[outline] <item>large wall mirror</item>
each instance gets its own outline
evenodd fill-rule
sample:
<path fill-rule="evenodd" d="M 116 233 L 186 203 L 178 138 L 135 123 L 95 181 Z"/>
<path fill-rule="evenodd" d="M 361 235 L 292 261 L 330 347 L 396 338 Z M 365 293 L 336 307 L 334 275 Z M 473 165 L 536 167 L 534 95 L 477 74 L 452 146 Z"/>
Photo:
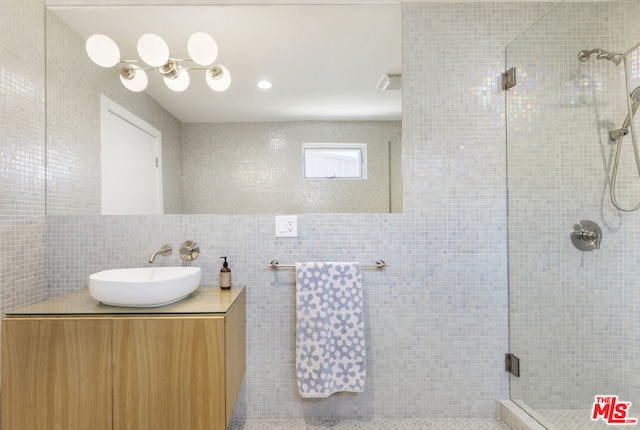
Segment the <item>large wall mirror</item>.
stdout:
<path fill-rule="evenodd" d="M 307 5 L 105 6 L 48 6 L 46 27 L 47 121 L 47 214 L 102 214 L 101 146 L 105 124 L 101 119 L 101 100 L 107 100 L 159 131 L 162 154 L 157 158 L 162 174 L 162 214 L 197 213 L 216 214 L 346 212 L 402 212 L 401 35 L 400 4 L 365 4 Z M 140 59 L 136 46 L 140 37 L 148 33 L 158 34 L 168 45 L 172 59 L 189 60 L 188 39 L 196 32 L 206 32 L 216 41 L 218 52 L 216 61 L 230 73 L 231 83 L 227 91 L 213 91 L 206 83 L 206 67 L 189 69 L 190 86 L 180 93 L 169 89 L 156 69 L 146 71 L 148 86 L 141 92 L 130 91 L 121 82 L 120 71 L 127 61 Z M 357 178 L 304 178 L 302 149 L 305 144 L 366 144 L 366 176 Z M 93 34 L 106 34 L 118 45 L 121 62 L 112 67 L 101 67 L 92 62 L 85 49 L 85 41 Z M 270 90 L 257 87 L 262 79 L 272 83 Z M 137 182 L 134 174 L 131 180 L 132 189 Z"/>

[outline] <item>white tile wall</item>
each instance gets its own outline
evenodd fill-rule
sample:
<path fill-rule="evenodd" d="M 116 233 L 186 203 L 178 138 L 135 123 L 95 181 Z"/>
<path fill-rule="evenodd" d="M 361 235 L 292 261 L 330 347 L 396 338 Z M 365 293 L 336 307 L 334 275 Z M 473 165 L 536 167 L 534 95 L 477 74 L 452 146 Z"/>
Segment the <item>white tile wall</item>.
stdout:
<path fill-rule="evenodd" d="M 504 96 L 498 84 L 504 61 L 504 46 L 551 6 L 547 5 L 413 4 L 403 5 L 405 213 L 401 214 L 300 214 L 298 220 L 299 238 L 275 239 L 273 215 L 187 215 L 142 217 L 57 216 L 48 218 L 48 242 L 60 244 L 60 251 L 48 255 L 49 296 L 85 286 L 88 274 L 99 269 L 143 265 L 149 253 L 166 242 L 176 246 L 184 239 L 199 241 L 202 255 L 195 263 L 203 268 L 203 284 L 215 284 L 221 255 L 229 255 L 234 283 L 248 286 L 248 369 L 235 413 L 236 419 L 419 417 L 495 417 L 497 399 L 508 397 L 507 377 L 503 370 L 503 355 L 507 348 L 507 285 Z M 275 257 L 284 263 L 306 260 L 357 260 L 368 264 L 382 257 L 389 265 L 388 269 L 364 273 L 369 363 L 367 389 L 360 395 L 337 395 L 322 401 L 302 400 L 296 392 L 293 368 L 294 288 L 292 272 L 267 270 L 267 263 Z M 178 264 L 177 257 L 170 257 L 159 264 Z"/>
<path fill-rule="evenodd" d="M 473 4 L 405 3 L 403 7 L 405 212 L 401 214 L 300 214 L 298 239 L 274 239 L 272 215 L 175 215 L 160 217 L 118 217 L 51 215 L 46 219 L 46 239 L 42 238 L 44 223 L 44 82 L 43 13 L 41 1 L 4 1 L 1 22 L 8 37 L 2 37 L 0 144 L 3 167 L 0 221 L 7 234 L 0 263 L 2 310 L 86 286 L 87 275 L 99 269 L 143 265 L 151 251 L 165 243 L 177 245 L 186 238 L 200 242 L 202 255 L 196 263 L 204 268 L 204 283 L 214 284 L 221 255 L 229 255 L 235 283 L 248 286 L 248 369 L 235 413 L 237 419 L 305 418 L 446 417 L 495 417 L 497 399 L 509 396 L 502 360 L 507 347 L 507 281 L 504 99 L 498 85 L 505 45 L 550 7 L 546 4 Z M 362 395 L 338 395 L 323 401 L 302 400 L 296 393 L 293 369 L 293 281 L 291 272 L 271 272 L 265 267 L 272 257 L 284 262 L 312 259 L 387 260 L 389 269 L 364 273 L 368 335 L 369 379 Z M 178 264 L 172 256 L 160 264 Z"/>
<path fill-rule="evenodd" d="M 200 213 L 231 214 L 320 212 L 373 213 L 390 211 L 390 141 L 402 132 L 402 124 L 398 121 L 303 121 L 297 122 L 225 123 L 183 123 L 183 159 L 185 168 L 184 201 L 184 213 L 196 214 Z M 363 180 L 304 179 L 302 171 L 302 143 L 367 143 L 367 178 Z"/>
<path fill-rule="evenodd" d="M 44 30 L 43 23 L 44 5 L 37 1 L 7 0 L 3 2 L 0 23 L 4 35 L 0 40 L 0 273 L 0 314 L 4 315 L 6 310 L 40 300 L 45 293 L 45 271 L 44 244 L 45 223 L 44 114 Z"/>

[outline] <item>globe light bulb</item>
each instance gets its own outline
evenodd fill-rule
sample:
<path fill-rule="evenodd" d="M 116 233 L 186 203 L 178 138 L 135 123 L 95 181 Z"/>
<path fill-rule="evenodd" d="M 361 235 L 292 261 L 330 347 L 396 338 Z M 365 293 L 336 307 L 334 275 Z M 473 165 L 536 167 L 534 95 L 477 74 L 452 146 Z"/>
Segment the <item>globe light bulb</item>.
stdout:
<path fill-rule="evenodd" d="M 85 46 L 86 51 L 90 59 L 96 64 L 102 67 L 109 68 L 114 66 L 120 62 L 120 51 L 116 43 L 109 37 L 103 34 L 94 34 L 87 39 Z"/>
<path fill-rule="evenodd" d="M 147 33 L 140 37 L 137 43 L 137 50 L 140 57 L 144 62 L 153 67 L 159 67 L 165 64 L 169 59 L 169 55 L 170 55 L 168 46 L 164 40 L 159 36 L 151 33 Z"/>
<path fill-rule="evenodd" d="M 179 68 L 176 76 L 172 78 L 164 77 L 163 79 L 166 85 L 172 90 L 176 92 L 181 92 L 185 90 L 189 87 L 190 81 L 190 77 L 186 69 Z"/>
<path fill-rule="evenodd" d="M 140 92 L 145 90 L 148 84 L 148 78 L 144 70 L 141 70 L 138 66 L 134 65 L 128 65 L 122 69 L 120 75 L 120 79 L 122 83 L 125 87 L 131 91 L 136 92 Z"/>
<path fill-rule="evenodd" d="M 231 81 L 231 77 L 229 72 L 224 66 L 220 65 L 214 65 L 206 71 L 206 81 L 208 85 L 211 89 L 215 91 L 222 92 L 228 89 L 230 85 Z"/>
<path fill-rule="evenodd" d="M 206 66 L 213 64 L 217 57 L 218 53 L 218 48 L 216 42 L 209 34 L 202 32 L 192 34 L 188 41 L 188 51 L 191 59 L 199 65 Z"/>

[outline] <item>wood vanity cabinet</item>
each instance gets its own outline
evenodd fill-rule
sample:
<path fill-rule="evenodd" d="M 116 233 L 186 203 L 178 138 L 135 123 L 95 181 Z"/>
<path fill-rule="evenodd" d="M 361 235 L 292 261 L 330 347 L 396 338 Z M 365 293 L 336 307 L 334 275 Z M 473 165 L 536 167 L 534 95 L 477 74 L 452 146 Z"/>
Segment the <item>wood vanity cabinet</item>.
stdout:
<path fill-rule="evenodd" d="M 6 318 L 2 324 L 2 428 L 19 430 L 64 429 L 80 429 L 103 430 L 112 429 L 111 407 L 112 389 L 111 322 L 103 319 L 65 318 Z"/>
<path fill-rule="evenodd" d="M 227 312 L 215 314 L 134 314 L 91 316 L 9 316 L 2 321 L 2 428 L 6 430 L 177 430 L 224 430 L 229 422 L 245 371 L 245 293 L 242 289 Z"/>

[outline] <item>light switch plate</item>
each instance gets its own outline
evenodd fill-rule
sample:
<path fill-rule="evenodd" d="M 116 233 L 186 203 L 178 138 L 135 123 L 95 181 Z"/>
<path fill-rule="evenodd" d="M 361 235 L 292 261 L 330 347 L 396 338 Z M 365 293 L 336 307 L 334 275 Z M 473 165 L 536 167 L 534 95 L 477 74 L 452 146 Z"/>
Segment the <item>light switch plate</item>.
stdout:
<path fill-rule="evenodd" d="M 284 216 L 276 216 L 275 219 L 276 237 L 297 237 L 297 215 L 286 215 Z"/>

